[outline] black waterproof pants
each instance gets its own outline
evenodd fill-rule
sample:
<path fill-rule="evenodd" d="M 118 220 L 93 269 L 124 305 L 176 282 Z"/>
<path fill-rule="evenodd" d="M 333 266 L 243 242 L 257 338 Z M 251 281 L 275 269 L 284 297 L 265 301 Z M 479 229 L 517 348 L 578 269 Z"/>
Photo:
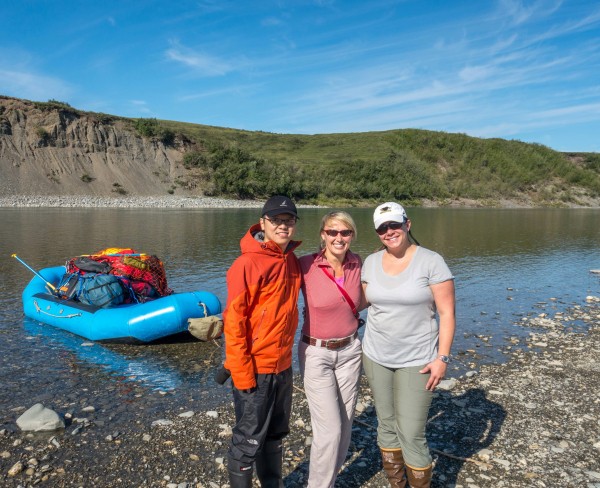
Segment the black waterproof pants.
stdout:
<path fill-rule="evenodd" d="M 289 432 L 289 423 L 291 411 L 293 382 L 292 367 L 278 374 L 259 374 L 256 379 L 257 383 L 256 389 L 251 392 L 244 392 L 233 388 L 234 405 L 236 417 L 236 424 L 233 429 L 232 441 L 228 453 L 228 464 L 231 471 L 242 471 L 251 470 L 253 463 L 266 444 L 273 445 L 274 442 L 281 441 Z"/>

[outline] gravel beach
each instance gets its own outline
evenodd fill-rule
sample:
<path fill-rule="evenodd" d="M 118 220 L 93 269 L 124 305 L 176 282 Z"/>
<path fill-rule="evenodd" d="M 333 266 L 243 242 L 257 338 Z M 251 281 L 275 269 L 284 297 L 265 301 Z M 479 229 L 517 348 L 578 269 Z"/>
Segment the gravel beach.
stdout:
<path fill-rule="evenodd" d="M 435 462 L 433 487 L 477 488 L 490 487 L 600 487 L 600 369 L 597 361 L 600 356 L 600 298 L 590 296 L 582 306 L 575 305 L 563 313 L 542 312 L 522 319 L 514 326 L 528 328 L 527 340 L 505 336 L 506 364 L 477 366 L 472 360 L 472 351 L 456 351 L 457 360 L 471 365 L 471 370 L 461 376 L 445 380 L 435 393 L 427 433 Z M 227 486 L 227 474 L 224 462 L 228 440 L 233 422 L 233 410 L 230 400 L 211 410 L 204 410 L 199 401 L 177 398 L 177 392 L 149 392 L 136 385 L 117 391 L 90 380 L 80 391 L 67 392 L 60 398 L 48 398 L 45 404 L 65 419 L 65 430 L 41 433 L 26 433 L 17 428 L 16 419 L 32 405 L 23 405 L 2 412 L 0 428 L 0 485 L 8 487 L 117 487 L 222 488 Z M 387 487 L 376 445 L 376 417 L 369 388 L 363 380 L 349 456 L 336 487 Z M 285 486 L 296 487 L 306 486 L 310 442 L 310 418 L 300 378 L 296 378 L 290 435 L 285 440 Z M 147 409 L 147 395 L 161 396 L 161 410 Z M 120 412 L 134 412 L 134 423 Z"/>
<path fill-rule="evenodd" d="M 513 326 L 528 332 L 503 337 L 503 364 L 480 364 L 477 350 L 454 350 L 456 364 L 462 365 L 436 390 L 427 432 L 435 463 L 433 488 L 549 487 L 600 488 L 600 322 L 600 297 L 589 297 L 583 305 L 573 305 L 564 312 L 553 312 L 553 307 L 535 304 L 536 314 L 521 318 Z M 45 487 L 121 487 L 224 488 L 228 486 L 224 461 L 233 420 L 233 408 L 228 395 L 225 400 L 210 398 L 208 392 L 187 393 L 150 389 L 142 383 L 116 382 L 74 361 L 70 377 L 61 380 L 68 386 L 58 396 L 39 391 L 34 401 L 18 392 L 19 377 L 2 386 L 11 392 L 9 401 L 0 407 L 0 485 L 8 488 Z M 13 196 L 0 198 L 0 207 L 165 208 L 260 208 L 263 202 L 214 198 L 168 197 Z M 349 456 L 336 487 L 388 487 L 376 444 L 376 417 L 371 394 L 363 376 Z M 311 435 L 310 418 L 300 378 L 296 376 L 290 436 L 285 439 L 285 486 L 306 487 Z M 15 421 L 36 402 L 41 402 L 64 419 L 66 429 L 50 432 L 29 433 L 20 430 Z M 178 351 L 172 361 L 188 361 L 190 347 L 220 350 L 209 343 L 198 344 L 182 343 L 170 348 Z M 217 369 L 220 353 L 211 359 L 185 365 L 196 371 Z M 483 347 L 489 337 L 479 336 Z"/>
<path fill-rule="evenodd" d="M 261 208 L 264 202 L 252 200 L 240 200 L 206 197 L 158 196 L 135 196 L 111 197 L 89 196 L 52 196 L 30 195 L 16 195 L 14 196 L 0 196 L 0 207 L 15 207 L 20 208 L 33 207 L 94 208 L 246 208 Z"/>
<path fill-rule="evenodd" d="M 55 195 L 3 195 L 0 187 L 0 207 L 28 208 L 58 207 L 69 208 L 261 208 L 264 201 L 231 199 L 216 197 L 171 195 L 167 196 L 142 196 L 138 195 L 114 196 L 100 196 L 78 195 L 59 196 Z M 522 197 L 512 199 L 501 199 L 493 202 L 488 200 L 484 201 L 463 198 L 449 201 L 436 201 L 424 199 L 420 204 L 424 207 L 452 207 L 475 208 L 487 207 L 508 208 L 530 208 L 539 207 L 537 203 Z M 585 205 L 561 202 L 555 204 L 563 207 L 580 208 L 600 208 L 600 198 L 595 199 L 587 198 Z M 311 208 L 320 207 L 317 205 L 307 205 L 299 204 L 298 208 Z"/>

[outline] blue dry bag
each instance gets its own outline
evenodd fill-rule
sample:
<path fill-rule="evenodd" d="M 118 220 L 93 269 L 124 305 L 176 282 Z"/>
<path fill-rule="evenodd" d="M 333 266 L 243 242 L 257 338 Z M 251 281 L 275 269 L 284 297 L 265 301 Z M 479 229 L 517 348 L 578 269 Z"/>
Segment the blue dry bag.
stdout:
<path fill-rule="evenodd" d="M 123 303 L 125 298 L 125 291 L 118 277 L 107 274 L 98 274 L 89 273 L 80 276 L 77 297 L 80 302 L 91 305 L 103 308 L 119 305 Z"/>

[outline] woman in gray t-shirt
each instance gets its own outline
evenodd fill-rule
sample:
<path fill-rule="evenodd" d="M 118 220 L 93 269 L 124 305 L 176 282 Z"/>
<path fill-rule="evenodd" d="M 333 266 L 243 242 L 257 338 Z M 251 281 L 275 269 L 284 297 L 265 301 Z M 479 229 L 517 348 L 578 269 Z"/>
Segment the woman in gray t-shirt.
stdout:
<path fill-rule="evenodd" d="M 378 419 L 378 443 L 381 450 L 384 468 L 392 486 L 404 486 L 407 476 L 410 487 L 425 488 L 430 486 L 432 474 L 432 460 L 425 438 L 425 428 L 433 390 L 445 375 L 455 331 L 455 315 L 454 278 L 441 256 L 434 252 L 419 246 L 410 233 L 411 222 L 402 206 L 393 202 L 387 202 L 377 207 L 374 214 L 374 224 L 384 249 L 368 256 L 363 265 L 362 280 L 366 298 L 369 303 L 368 315 L 363 343 L 363 365 L 373 393 Z"/>

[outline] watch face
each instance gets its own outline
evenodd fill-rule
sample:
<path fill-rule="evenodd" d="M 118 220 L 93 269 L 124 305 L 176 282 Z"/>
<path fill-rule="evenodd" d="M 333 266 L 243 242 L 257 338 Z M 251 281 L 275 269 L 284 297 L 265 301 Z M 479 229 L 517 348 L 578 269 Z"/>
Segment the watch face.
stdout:
<path fill-rule="evenodd" d="M 439 357 L 444 363 L 448 363 L 450 362 L 450 358 L 448 356 L 444 355 L 440 355 Z"/>

